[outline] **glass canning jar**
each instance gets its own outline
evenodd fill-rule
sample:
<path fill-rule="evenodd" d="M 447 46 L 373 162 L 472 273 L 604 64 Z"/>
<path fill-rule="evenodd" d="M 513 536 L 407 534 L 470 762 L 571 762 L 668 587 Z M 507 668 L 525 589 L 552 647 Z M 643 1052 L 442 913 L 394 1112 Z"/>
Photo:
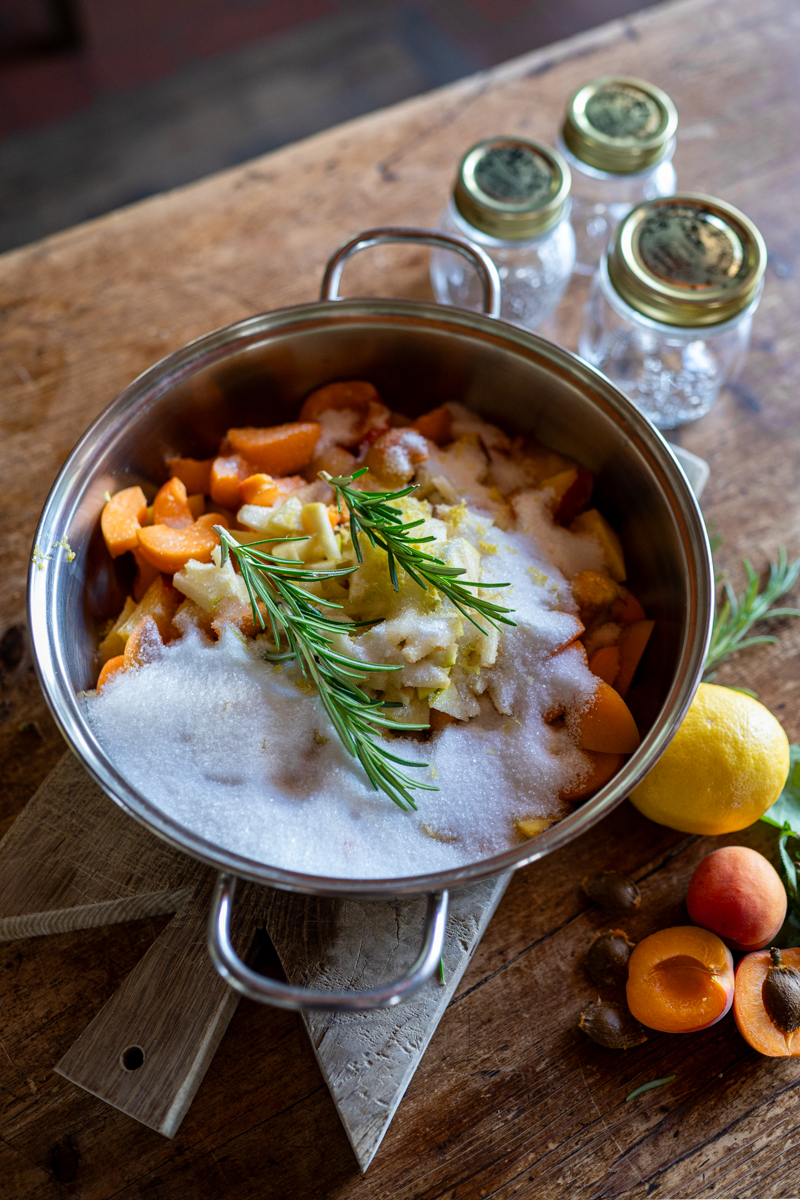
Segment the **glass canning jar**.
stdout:
<path fill-rule="evenodd" d="M 746 356 L 753 317 L 762 289 L 767 250 L 758 229 L 736 208 L 711 197 L 687 193 L 642 203 L 623 220 L 594 278 L 584 315 L 578 353 L 612 380 L 657 427 L 669 429 L 702 416 L 712 407 L 723 384 L 737 375 Z"/>
<path fill-rule="evenodd" d="M 604 76 L 582 86 L 571 96 L 557 146 L 573 172 L 572 197 L 572 220 L 577 246 L 575 272 L 587 275 L 594 273 L 619 221 L 639 202 L 675 194 L 676 174 L 672 161 L 678 117 L 674 104 L 662 90 L 645 81 L 625 76 Z"/>
<path fill-rule="evenodd" d="M 497 267 L 502 283 L 502 318 L 532 330 L 558 306 L 574 267 L 575 241 L 569 218 L 570 171 L 561 155 L 551 148 L 518 137 L 495 137 L 476 144 L 462 159 L 451 199 L 436 228 L 468 238 L 487 252 Z M 475 273 L 459 256 L 438 249 L 431 254 L 430 274 L 437 302 L 481 311 L 481 290 Z"/>

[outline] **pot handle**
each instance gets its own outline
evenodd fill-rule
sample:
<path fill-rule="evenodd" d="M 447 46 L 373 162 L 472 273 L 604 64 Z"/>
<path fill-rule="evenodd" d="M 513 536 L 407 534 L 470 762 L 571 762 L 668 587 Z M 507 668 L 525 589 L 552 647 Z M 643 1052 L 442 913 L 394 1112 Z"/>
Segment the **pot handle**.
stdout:
<path fill-rule="evenodd" d="M 321 289 L 321 300 L 339 300 L 339 286 L 343 270 L 347 262 L 355 253 L 379 244 L 411 242 L 455 252 L 468 259 L 478 274 L 483 289 L 483 313 L 496 318 L 500 316 L 500 279 L 494 263 L 482 249 L 466 239 L 430 230 L 398 227 L 389 227 L 368 230 L 341 245 L 329 260 L 324 273 Z"/>
<path fill-rule="evenodd" d="M 230 938 L 230 918 L 237 881 L 237 876 L 219 873 L 214 892 L 208 926 L 208 947 L 215 968 L 226 982 L 250 999 L 282 1008 L 307 1011 L 312 1010 L 361 1011 L 395 1006 L 417 989 L 433 975 L 442 957 L 449 898 L 447 891 L 429 894 L 422 950 L 406 976 L 394 982 L 367 991 L 322 991 L 293 986 L 257 973 L 247 966 L 237 955 Z"/>

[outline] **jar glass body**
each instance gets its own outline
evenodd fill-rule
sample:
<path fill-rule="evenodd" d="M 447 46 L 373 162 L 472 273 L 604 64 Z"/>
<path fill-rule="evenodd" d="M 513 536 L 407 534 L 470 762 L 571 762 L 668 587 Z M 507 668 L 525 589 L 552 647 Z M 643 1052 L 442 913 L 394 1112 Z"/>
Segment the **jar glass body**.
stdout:
<path fill-rule="evenodd" d="M 733 318 L 717 325 L 689 328 L 664 324 L 644 316 L 632 309 L 619 295 L 610 283 L 605 255 L 592 282 L 589 298 L 585 307 L 579 345 L 580 356 L 599 369 L 629 397 L 652 423 L 660 428 L 669 429 L 705 415 L 715 402 L 722 386 L 737 376 L 746 357 L 754 313 L 760 298 L 761 288 L 746 309 Z"/>
<path fill-rule="evenodd" d="M 618 224 L 627 213 L 641 201 L 675 194 L 677 178 L 672 161 L 675 145 L 674 138 L 667 144 L 664 157 L 649 170 L 634 174 L 614 174 L 591 167 L 574 156 L 559 137 L 557 144 L 560 153 L 566 158 L 572 173 L 572 222 L 576 239 L 576 273 L 586 275 L 594 273 Z"/>
<path fill-rule="evenodd" d="M 558 223 L 538 238 L 522 241 L 499 240 L 486 234 L 467 223 L 458 212 L 451 199 L 437 226 L 439 230 L 467 238 L 481 247 L 492 259 L 498 270 L 502 286 L 501 318 L 532 330 L 554 311 L 566 288 L 574 267 L 575 255 L 575 239 L 569 218 L 569 201 Z M 460 256 L 450 252 L 435 250 L 431 254 L 430 275 L 437 302 L 477 311 L 482 311 L 481 287 L 473 270 Z"/>

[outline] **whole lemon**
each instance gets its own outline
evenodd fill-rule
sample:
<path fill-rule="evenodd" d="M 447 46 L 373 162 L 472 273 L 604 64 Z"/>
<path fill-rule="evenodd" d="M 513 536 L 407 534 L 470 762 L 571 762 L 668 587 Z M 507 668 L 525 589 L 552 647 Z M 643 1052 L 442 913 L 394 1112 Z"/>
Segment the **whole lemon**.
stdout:
<path fill-rule="evenodd" d="M 755 821 L 775 802 L 786 781 L 790 767 L 788 738 L 781 725 L 765 706 L 748 695 L 722 686 L 701 683 L 685 718 L 664 754 L 630 797 L 634 805 L 648 818 L 677 830 L 696 834 L 715 835 L 741 830 Z"/>

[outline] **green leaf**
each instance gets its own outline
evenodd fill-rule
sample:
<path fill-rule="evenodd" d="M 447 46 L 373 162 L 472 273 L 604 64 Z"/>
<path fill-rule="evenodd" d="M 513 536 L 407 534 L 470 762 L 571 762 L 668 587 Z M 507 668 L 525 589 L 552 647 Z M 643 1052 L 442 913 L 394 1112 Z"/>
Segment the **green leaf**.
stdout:
<path fill-rule="evenodd" d="M 800 745 L 794 744 L 789 746 L 790 758 L 790 768 L 786 783 L 777 800 L 763 815 L 761 819 L 782 829 L 786 828 L 790 831 L 800 831 Z M 800 832 L 793 834 L 800 838 Z"/>

